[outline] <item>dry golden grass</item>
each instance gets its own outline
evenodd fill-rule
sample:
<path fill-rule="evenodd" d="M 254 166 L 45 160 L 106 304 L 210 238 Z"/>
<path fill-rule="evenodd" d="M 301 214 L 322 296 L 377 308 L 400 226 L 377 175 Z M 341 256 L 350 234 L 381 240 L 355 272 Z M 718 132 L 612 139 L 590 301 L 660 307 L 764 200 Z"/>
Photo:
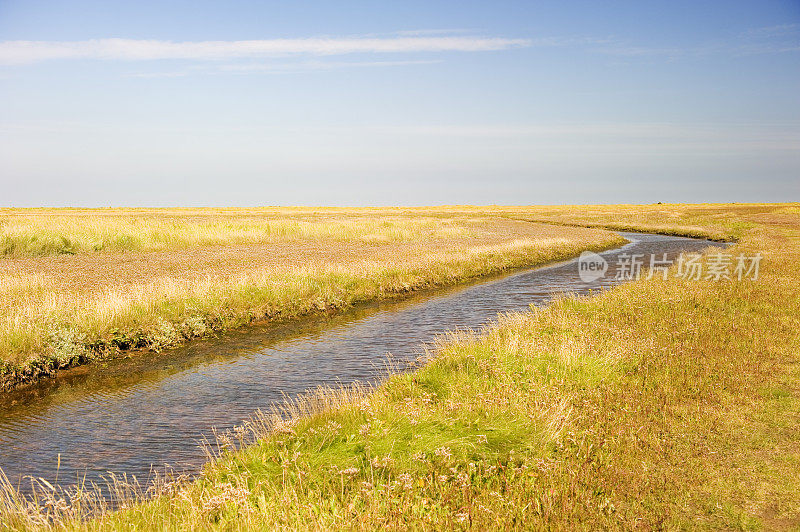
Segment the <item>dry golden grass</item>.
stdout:
<path fill-rule="evenodd" d="M 573 255 L 588 247 L 596 249 L 613 245 L 620 240 L 608 232 L 565 228 L 478 216 L 364 212 L 346 213 L 268 212 L 257 214 L 238 211 L 163 211 L 78 211 L 65 214 L 61 210 L 40 212 L 18 211 L 3 213 L 17 221 L 6 225 L 7 234 L 54 235 L 37 239 L 38 243 L 66 237 L 77 250 L 74 255 L 61 253 L 30 256 L 31 245 L 19 256 L 0 258 L 0 386 L 8 387 L 133 346 L 159 350 L 192 337 L 262 319 L 286 319 L 313 312 L 340 310 L 359 302 L 456 282 L 476 276 Z M 109 243 L 118 230 L 145 251 L 104 245 L 100 253 L 91 250 L 93 239 Z"/>
<path fill-rule="evenodd" d="M 693 204 L 610 205 L 555 207 L 501 208 L 501 212 L 514 218 L 551 223 L 592 227 L 601 227 L 618 230 L 648 231 L 657 233 L 725 240 L 737 239 L 747 231 L 763 223 L 772 226 L 799 229 L 797 213 L 800 203 L 781 204 Z"/>
<path fill-rule="evenodd" d="M 138 251 L 176 249 L 215 245 L 316 241 L 323 242 L 398 242 L 421 241 L 469 236 L 471 225 L 468 220 L 434 218 L 421 215 L 412 217 L 393 215 L 367 216 L 351 213 L 346 215 L 305 213 L 301 211 L 289 216 L 281 211 L 267 211 L 259 214 L 236 211 L 202 213 L 191 211 L 170 210 L 142 212 L 111 209 L 63 213 L 59 210 L 0 210 L 0 256 L 30 256 L 84 253 L 103 251 Z"/>
<path fill-rule="evenodd" d="M 546 308 L 507 316 L 483 335 L 454 334 L 414 373 L 393 376 L 376 389 L 323 390 L 289 404 L 283 412 L 259 416 L 221 440 L 232 445 L 207 465 L 200 480 L 160 484 L 149 495 L 122 482 L 115 487 L 128 502 L 123 510 L 92 515 L 104 503 L 87 492 L 66 494 L 42 484 L 39 502 L 23 501 L 7 484 L 0 497 L 0 522 L 17 529 L 60 528 L 80 530 L 164 529 L 179 530 L 394 528 L 457 529 L 742 529 L 797 530 L 800 525 L 800 233 L 795 206 L 755 207 L 730 216 L 722 205 L 699 215 L 695 206 L 675 207 L 678 223 L 670 228 L 663 216 L 643 209 L 641 230 L 660 223 L 672 231 L 685 231 L 689 221 L 707 233 L 741 237 L 732 253 L 763 253 L 759 280 L 691 281 L 674 277 L 643 279 L 591 298 L 561 300 Z M 632 207 L 605 207 L 608 217 L 580 223 L 634 224 Z M 566 208 L 562 218 L 580 218 L 580 210 Z"/>

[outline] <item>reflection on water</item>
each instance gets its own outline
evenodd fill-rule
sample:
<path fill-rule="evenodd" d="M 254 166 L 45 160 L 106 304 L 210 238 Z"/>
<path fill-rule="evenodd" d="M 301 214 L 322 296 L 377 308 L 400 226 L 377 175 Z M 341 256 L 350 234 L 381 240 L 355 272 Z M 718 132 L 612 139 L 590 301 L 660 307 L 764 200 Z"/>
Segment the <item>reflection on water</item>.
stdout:
<path fill-rule="evenodd" d="M 615 263 L 620 253 L 666 254 L 673 259 L 679 251 L 694 251 L 718 244 L 684 238 L 623 233 L 632 243 L 604 254 L 611 267 L 605 279 L 588 284 L 580 281 L 575 260 L 464 286 L 413 296 L 406 300 L 365 306 L 341 316 L 303 320 L 298 323 L 250 327 L 207 340 L 197 341 L 165 354 L 135 354 L 128 359 L 74 369 L 63 373 L 59 378 L 0 398 L 0 467 L 14 483 L 26 475 L 54 479 L 59 453 L 61 457 L 59 476 L 63 484 L 84 477 L 92 481 L 107 471 L 123 472 L 143 478 L 166 464 L 177 469 L 197 468 L 204 458 L 197 441 L 210 434 L 212 426 L 223 430 L 241 422 L 256 410 L 320 385 L 372 380 L 382 373 L 387 354 L 402 365 L 412 361 L 421 353 L 423 346 L 448 329 L 478 328 L 503 312 L 525 310 L 532 304 L 542 305 L 561 293 L 583 294 L 614 285 Z"/>

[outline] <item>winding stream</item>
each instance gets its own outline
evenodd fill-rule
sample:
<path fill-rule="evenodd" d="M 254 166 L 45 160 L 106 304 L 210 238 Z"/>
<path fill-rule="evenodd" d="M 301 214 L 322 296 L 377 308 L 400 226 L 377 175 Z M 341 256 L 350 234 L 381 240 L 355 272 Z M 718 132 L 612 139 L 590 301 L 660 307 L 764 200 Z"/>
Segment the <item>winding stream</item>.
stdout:
<path fill-rule="evenodd" d="M 249 327 L 212 339 L 197 341 L 160 355 L 142 354 L 106 365 L 91 365 L 71 370 L 54 379 L 0 398 L 0 467 L 14 484 L 27 476 L 55 479 L 59 454 L 61 459 L 58 477 L 62 484 L 82 479 L 96 480 L 107 471 L 124 472 L 145 480 L 153 468 L 160 469 L 166 464 L 178 470 L 194 470 L 205 460 L 197 441 L 211 434 L 211 428 L 227 429 L 249 417 L 256 410 L 320 385 L 372 380 L 384 373 L 387 353 L 402 367 L 420 355 L 424 345 L 448 330 L 481 327 L 502 312 L 526 310 L 531 304 L 543 305 L 561 293 L 583 294 L 615 285 L 615 265 L 620 254 L 665 254 L 673 260 L 680 251 L 697 251 L 716 244 L 704 240 L 621 232 L 631 243 L 602 254 L 610 266 L 605 278 L 588 284 L 580 281 L 576 260 L 551 265 L 435 292 L 417 294 L 405 300 L 368 305 L 332 318 L 312 318 L 290 324 Z"/>

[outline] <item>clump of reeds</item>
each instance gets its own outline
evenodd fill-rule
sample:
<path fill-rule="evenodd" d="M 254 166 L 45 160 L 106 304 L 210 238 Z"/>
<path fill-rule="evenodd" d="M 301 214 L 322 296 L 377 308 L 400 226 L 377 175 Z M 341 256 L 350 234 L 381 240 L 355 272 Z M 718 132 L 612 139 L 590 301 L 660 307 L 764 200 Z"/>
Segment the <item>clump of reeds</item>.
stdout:
<path fill-rule="evenodd" d="M 45 530 L 79 526 L 88 520 L 100 518 L 110 512 L 117 511 L 161 497 L 174 497 L 192 481 L 189 475 L 169 472 L 164 474 L 155 473 L 148 482 L 142 483 L 134 476 L 118 475 L 110 472 L 104 475 L 101 482 L 88 482 L 84 479 L 64 484 L 52 483 L 43 478 L 25 478 L 28 484 L 24 490 L 12 484 L 0 469 L 0 529 L 23 530 Z"/>

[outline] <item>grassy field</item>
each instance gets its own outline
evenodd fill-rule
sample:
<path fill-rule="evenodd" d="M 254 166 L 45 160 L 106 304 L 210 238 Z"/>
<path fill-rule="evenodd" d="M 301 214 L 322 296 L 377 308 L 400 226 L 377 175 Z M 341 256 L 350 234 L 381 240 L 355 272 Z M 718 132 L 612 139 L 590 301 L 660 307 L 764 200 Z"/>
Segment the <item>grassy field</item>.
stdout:
<path fill-rule="evenodd" d="M 248 444 L 242 450 L 224 452 L 206 466 L 201 480 L 159 484 L 144 502 L 128 484 L 117 486 L 129 500 L 124 509 L 81 522 L 80 517 L 102 508 L 103 502 L 86 493 L 64 495 L 42 485 L 38 503 L 23 503 L 8 486 L 0 503 L 0 521 L 13 528 L 126 529 L 419 528 L 686 529 L 758 529 L 797 530 L 800 525 L 800 218 L 796 205 L 746 206 L 673 206 L 497 209 L 499 213 L 532 219 L 680 233 L 693 231 L 719 238 L 740 238 L 732 253 L 761 253 L 764 257 L 758 280 L 693 281 L 675 277 L 643 279 L 591 298 L 561 300 L 546 308 L 510 315 L 480 335 L 459 334 L 448 339 L 417 372 L 393 376 L 377 389 L 322 390 L 287 406 L 282 416 L 262 414 L 230 436 Z"/>
<path fill-rule="evenodd" d="M 443 238 L 471 236 L 470 224 L 454 220 L 419 216 L 387 216 L 320 215 L 299 210 L 295 213 L 279 211 L 252 212 L 232 211 L 191 211 L 169 210 L 139 213 L 127 210 L 74 211 L 70 212 L 33 210 L 31 214 L 24 211 L 0 211 L 0 254 L 10 257 L 100 252 L 167 250 L 214 245 L 315 241 L 328 242 L 397 242 L 426 241 Z"/>
<path fill-rule="evenodd" d="M 0 210 L 0 390 L 9 389 L 66 368 L 134 348 L 161 350 L 197 336 L 259 320 L 282 320 L 316 312 L 334 312 L 364 301 L 396 296 L 415 290 L 452 284 L 477 276 L 568 257 L 588 248 L 599 250 L 622 242 L 610 232 L 535 224 L 481 215 L 476 208 L 470 212 L 421 210 L 410 213 L 399 209 L 273 209 L 245 210 Z"/>
<path fill-rule="evenodd" d="M 772 227 L 794 226 L 800 211 L 800 204 L 749 204 L 645 205 L 546 207 L 533 207 L 522 209 L 502 208 L 501 212 L 513 218 L 551 223 L 592 227 L 600 227 L 618 230 L 645 231 L 682 236 L 706 238 L 719 241 L 727 241 L 740 238 L 746 231 L 765 224 Z"/>

